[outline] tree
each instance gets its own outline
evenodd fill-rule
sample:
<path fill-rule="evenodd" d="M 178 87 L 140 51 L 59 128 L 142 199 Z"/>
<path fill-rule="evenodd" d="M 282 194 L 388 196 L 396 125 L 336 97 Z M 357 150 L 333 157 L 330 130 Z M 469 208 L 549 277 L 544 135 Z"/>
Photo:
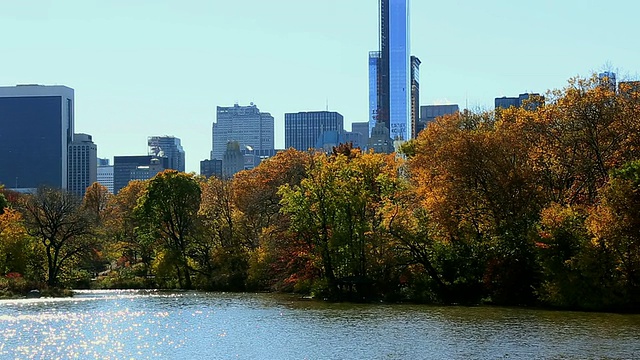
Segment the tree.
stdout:
<path fill-rule="evenodd" d="M 201 190 L 199 184 L 192 174 L 181 173 L 174 170 L 165 170 L 150 180 L 147 188 L 137 208 L 144 220 L 148 229 L 156 233 L 164 240 L 166 248 L 177 261 L 175 268 L 177 272 L 180 287 L 187 289 L 192 289 L 191 270 L 189 262 L 189 254 L 194 237 L 198 219 L 197 215 L 201 200 Z"/>
<path fill-rule="evenodd" d="M 87 213 L 81 209 L 81 202 L 79 198 L 72 194 L 62 190 L 41 187 L 32 195 L 25 197 L 20 205 L 25 220 L 25 224 L 29 235 L 39 239 L 44 248 L 47 258 L 47 285 L 56 287 L 59 283 L 59 278 L 66 265 L 83 253 L 91 249 L 91 245 L 86 236 L 91 234 L 91 221 Z"/>
<path fill-rule="evenodd" d="M 111 195 L 106 187 L 97 182 L 95 182 L 87 188 L 83 201 L 83 208 L 89 212 L 93 216 L 95 224 L 101 224 L 103 220 L 105 211 Z"/>
<path fill-rule="evenodd" d="M 155 243 L 155 237 L 149 235 L 151 234 L 138 231 L 142 224 L 142 219 L 138 216 L 134 210 L 138 204 L 138 199 L 142 198 L 145 191 L 148 185 L 148 181 L 132 180 L 114 196 L 109 197 L 106 208 L 104 211 L 104 221 L 108 239 L 110 239 L 109 247 L 116 253 L 115 258 L 121 258 L 122 257 L 131 263 L 136 263 L 140 261 L 144 264 L 146 273 L 148 275 L 156 248 Z"/>
<path fill-rule="evenodd" d="M 0 216 L 0 275 L 5 275 L 11 272 L 19 273 L 24 275 L 27 269 L 29 246 L 28 236 L 22 222 L 22 217 L 20 213 L 13 209 L 6 209 Z"/>

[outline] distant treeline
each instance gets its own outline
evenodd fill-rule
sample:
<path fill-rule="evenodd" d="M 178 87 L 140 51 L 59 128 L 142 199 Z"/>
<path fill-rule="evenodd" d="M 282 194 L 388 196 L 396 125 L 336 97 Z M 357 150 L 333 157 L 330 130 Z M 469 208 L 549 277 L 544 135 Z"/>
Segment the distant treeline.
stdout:
<path fill-rule="evenodd" d="M 343 144 L 329 154 L 288 150 L 227 181 L 168 170 L 147 181 L 133 181 L 114 196 L 98 183 L 89 187 L 83 200 L 58 190 L 43 188 L 30 196 L 6 192 L 0 203 L 4 211 L 0 218 L 0 289 L 18 294 L 34 287 L 167 288 L 237 291 L 272 291 L 295 292 L 333 300 L 365 301 L 374 300 L 472 304 L 531 305 L 593 310 L 636 311 L 640 305 L 640 92 L 623 86 L 617 91 L 592 79 L 571 79 L 565 89 L 547 92 L 545 99 L 530 99 L 537 105 L 475 113 L 467 111 L 437 119 L 418 138 L 402 145 L 402 156 L 366 153 Z"/>

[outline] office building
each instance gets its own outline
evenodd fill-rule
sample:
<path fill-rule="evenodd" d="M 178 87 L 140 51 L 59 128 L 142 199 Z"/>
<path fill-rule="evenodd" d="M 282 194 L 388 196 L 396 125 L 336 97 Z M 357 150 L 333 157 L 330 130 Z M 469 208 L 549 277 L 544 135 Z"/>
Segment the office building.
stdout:
<path fill-rule="evenodd" d="M 322 111 L 285 113 L 285 148 L 293 148 L 302 151 L 306 151 L 315 147 L 320 137 L 324 132 L 331 131 L 337 131 L 342 132 L 344 128 L 344 123 L 343 116 L 337 112 Z"/>
<path fill-rule="evenodd" d="M 214 176 L 222 179 L 222 159 L 210 159 L 200 161 L 200 175 L 208 178 L 209 177 Z"/>
<path fill-rule="evenodd" d="M 212 127 L 212 144 L 211 159 L 221 159 L 227 149 L 227 143 L 230 141 L 237 141 L 240 149 L 251 148 L 254 153 L 260 157 L 267 157 L 275 155 L 274 142 L 274 118 L 268 113 L 262 112 L 252 103 L 248 106 L 240 106 L 237 104 L 231 107 L 217 107 L 217 118 Z"/>
<path fill-rule="evenodd" d="M 34 189 L 43 185 L 64 189 L 68 189 L 68 156 L 69 144 L 73 141 L 74 125 L 74 90 L 65 86 L 19 85 L 11 87 L 0 87 L 0 182 L 8 188 L 20 190 Z"/>
<path fill-rule="evenodd" d="M 231 178 L 238 172 L 244 170 L 245 160 L 244 154 L 240 150 L 240 145 L 238 141 L 229 141 L 223 154 L 222 159 L 222 177 L 226 179 Z"/>
<path fill-rule="evenodd" d="M 523 93 L 516 97 L 507 97 L 495 98 L 495 110 L 503 109 L 507 109 L 511 107 L 524 107 L 529 110 L 534 110 L 544 102 L 544 97 L 537 93 Z"/>
<path fill-rule="evenodd" d="M 152 136 L 148 138 L 148 144 L 149 150 L 148 154 L 157 157 L 166 157 L 168 160 L 168 169 L 173 169 L 181 172 L 185 172 L 185 153 L 181 145 L 181 140 L 173 136 Z"/>
<path fill-rule="evenodd" d="M 390 137 L 394 140 L 405 141 L 411 138 L 411 71 L 409 29 L 409 0 L 379 0 L 380 7 L 379 11 L 380 17 L 379 51 L 369 52 L 369 94 L 370 132 L 372 132 L 376 122 L 381 122 L 389 129 Z"/>
<path fill-rule="evenodd" d="M 368 149 L 372 150 L 376 153 L 390 153 L 394 151 L 394 145 L 389 135 L 389 131 L 385 125 L 381 122 L 376 122 L 376 125 L 372 131 L 371 135 L 368 142 Z"/>
<path fill-rule="evenodd" d="M 106 187 L 109 192 L 113 194 L 114 192 L 114 173 L 113 175 L 114 170 L 113 165 L 110 165 L 109 159 L 104 159 L 98 158 L 97 175 L 97 182 Z"/>
<path fill-rule="evenodd" d="M 117 193 L 132 180 L 136 179 L 147 178 L 150 172 L 157 170 L 156 173 L 168 168 L 168 158 L 164 157 L 155 157 L 151 155 L 143 155 L 139 156 L 114 156 L 114 163 L 113 173 L 114 181 L 114 193 Z M 145 171 L 145 167 L 147 167 L 146 173 Z M 155 159 L 158 161 L 153 161 Z"/>
<path fill-rule="evenodd" d="M 458 113 L 459 111 L 459 106 L 456 104 L 452 104 L 450 105 L 426 105 L 420 107 L 420 119 L 417 125 L 416 130 L 416 136 L 423 130 L 427 127 L 429 123 L 435 121 L 436 118 L 446 115 Z"/>
<path fill-rule="evenodd" d="M 421 62 L 416 56 L 411 56 L 411 122 L 411 138 L 416 138 L 419 132 L 417 129 L 419 118 L 420 113 L 419 94 L 419 69 Z"/>
<path fill-rule="evenodd" d="M 69 145 L 68 152 L 68 190 L 73 193 L 82 197 L 85 193 L 88 187 L 97 181 L 97 146 L 93 143 L 91 135 L 79 133 L 74 135 L 73 140 Z"/>
<path fill-rule="evenodd" d="M 334 147 L 336 147 L 342 144 L 350 144 L 354 148 L 361 148 L 365 145 L 360 142 L 362 138 L 360 133 L 332 130 L 334 131 L 326 131 L 321 134 L 316 143 L 314 148 L 322 151 L 326 153 L 331 153 Z"/>
<path fill-rule="evenodd" d="M 369 135 L 369 122 L 353 122 L 351 126 L 351 132 L 353 133 L 360 134 L 360 138 L 358 140 L 358 144 L 359 142 L 361 148 L 364 150 L 366 149 L 368 145 Z"/>
<path fill-rule="evenodd" d="M 148 165 L 141 165 L 131 170 L 130 175 L 130 181 L 138 180 L 143 181 L 152 179 L 156 175 L 164 170 L 168 169 L 166 164 L 168 164 L 169 160 L 168 158 L 164 158 L 152 157 L 150 160 Z"/>

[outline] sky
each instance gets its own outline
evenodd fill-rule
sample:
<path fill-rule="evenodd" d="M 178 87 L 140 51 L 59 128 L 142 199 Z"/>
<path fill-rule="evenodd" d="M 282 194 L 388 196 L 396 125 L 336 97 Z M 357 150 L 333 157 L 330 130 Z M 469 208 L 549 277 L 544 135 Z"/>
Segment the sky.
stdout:
<path fill-rule="evenodd" d="M 247 105 L 251 102 L 275 117 L 275 148 L 284 148 L 284 112 L 328 110 L 343 114 L 347 131 L 351 123 L 368 120 L 368 52 L 378 48 L 378 0 L 0 0 L 0 87 L 21 84 L 65 85 L 75 89 L 75 131 L 91 134 L 98 147 L 98 157 L 112 159 L 114 155 L 139 155 L 147 153 L 147 136 L 172 135 L 180 138 L 186 153 L 186 171 L 199 172 L 199 161 L 208 158 L 211 147 L 211 129 L 217 106 Z M 493 0 L 411 0 L 411 51 L 423 61 L 420 70 L 420 105 L 458 103 L 460 108 L 491 109 L 494 98 L 565 87 L 569 78 L 613 68 L 623 79 L 637 79 L 640 71 L 640 47 L 637 42 L 640 1 L 543 0 L 533 1 Z"/>

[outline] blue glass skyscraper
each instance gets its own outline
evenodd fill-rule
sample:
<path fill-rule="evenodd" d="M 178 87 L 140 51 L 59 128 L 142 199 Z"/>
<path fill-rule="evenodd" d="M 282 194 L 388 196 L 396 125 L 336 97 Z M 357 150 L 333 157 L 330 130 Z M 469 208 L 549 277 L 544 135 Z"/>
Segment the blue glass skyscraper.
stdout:
<path fill-rule="evenodd" d="M 410 29 L 409 12 L 409 0 L 380 0 L 380 52 L 370 52 L 369 58 L 370 88 L 370 130 L 374 127 L 376 122 L 383 122 L 390 132 L 391 140 L 407 140 L 411 138 L 411 74 L 409 33 Z"/>

